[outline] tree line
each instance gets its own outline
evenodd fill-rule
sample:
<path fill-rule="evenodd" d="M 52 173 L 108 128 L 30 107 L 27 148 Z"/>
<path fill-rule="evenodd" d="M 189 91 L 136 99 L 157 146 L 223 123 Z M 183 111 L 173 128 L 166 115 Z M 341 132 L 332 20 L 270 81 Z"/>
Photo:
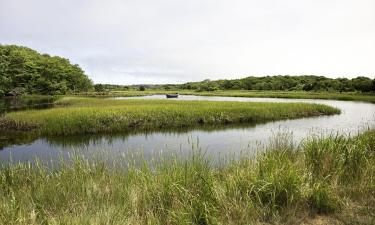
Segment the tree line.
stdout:
<path fill-rule="evenodd" d="M 350 92 L 375 92 L 375 79 L 361 76 L 352 79 L 342 78 L 333 79 L 322 76 L 307 75 L 299 76 L 272 76 L 256 77 L 252 76 L 240 79 L 225 80 L 206 80 L 199 82 L 190 82 L 182 84 L 146 85 L 125 86 L 121 85 L 97 84 L 94 87 L 92 82 L 80 67 L 76 64 L 71 64 L 69 60 L 58 56 L 51 56 L 47 54 L 42 54 L 36 51 L 26 47 L 13 45 L 0 45 L 0 96 L 9 95 L 32 94 L 44 94 L 53 95 L 70 93 L 91 91 L 102 92 L 107 90 L 122 89 L 124 90 L 136 88 L 140 90 L 149 89 L 187 89 L 199 91 L 230 90 L 262 90 L 285 91 L 327 91 Z"/>
<path fill-rule="evenodd" d="M 92 82 L 80 67 L 76 64 L 71 64 L 69 60 L 58 56 L 51 56 L 47 54 L 42 54 L 36 51 L 26 47 L 13 45 L 0 45 L 0 96 L 9 95 L 34 94 L 44 94 L 53 95 L 87 91 L 91 90 L 93 86 Z"/>
<path fill-rule="evenodd" d="M 371 79 L 367 77 L 360 76 L 352 79 L 340 78 L 333 79 L 322 76 L 307 75 L 299 76 L 280 76 L 272 76 L 256 77 L 252 76 L 240 79 L 226 80 L 217 80 L 213 81 L 209 80 L 205 80 L 200 82 L 190 82 L 178 85 L 178 88 L 195 90 L 200 91 L 229 90 L 261 90 L 284 91 L 327 91 L 350 92 L 375 92 L 375 79 Z"/>

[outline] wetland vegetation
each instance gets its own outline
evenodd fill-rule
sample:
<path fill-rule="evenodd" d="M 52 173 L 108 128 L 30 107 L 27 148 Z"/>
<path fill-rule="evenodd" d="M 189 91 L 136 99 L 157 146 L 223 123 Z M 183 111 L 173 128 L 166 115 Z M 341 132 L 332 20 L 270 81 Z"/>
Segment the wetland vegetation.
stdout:
<path fill-rule="evenodd" d="M 202 125 L 251 124 L 277 120 L 289 119 L 313 116 L 338 114 L 340 110 L 326 105 L 299 103 L 260 103 L 238 102 L 180 101 L 154 100 L 119 100 L 113 99 L 91 98 L 66 97 L 55 102 L 58 106 L 54 108 L 43 110 L 29 110 L 8 113 L 0 119 L 0 126 L 2 130 L 15 131 L 34 131 L 44 135 L 66 135 L 90 133 L 97 133 L 142 130 L 148 130 L 164 128 L 176 128 L 193 127 Z"/>
<path fill-rule="evenodd" d="M 89 161 L 79 157 L 72 159 L 72 163 L 61 162 L 63 166 L 56 170 L 45 167 L 41 164 L 33 165 L 25 163 L 3 167 L 0 172 L 0 223 L 5 224 L 269 224 L 323 224 L 373 224 L 375 216 L 375 132 L 370 130 L 355 137 L 333 135 L 327 138 L 312 137 L 296 147 L 288 136 L 280 136 L 271 143 L 266 150 L 261 149 L 256 156 L 243 155 L 240 160 L 223 159 L 225 163 L 217 165 L 205 157 L 203 152 L 198 150 L 186 159 L 174 157 L 153 161 L 146 161 L 135 167 L 132 158 L 121 158 L 110 167 L 102 161 Z"/>

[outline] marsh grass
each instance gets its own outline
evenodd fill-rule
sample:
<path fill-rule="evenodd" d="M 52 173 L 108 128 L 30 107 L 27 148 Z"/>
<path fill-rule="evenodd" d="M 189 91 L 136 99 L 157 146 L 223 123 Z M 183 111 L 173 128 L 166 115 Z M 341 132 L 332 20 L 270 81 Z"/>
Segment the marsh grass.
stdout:
<path fill-rule="evenodd" d="M 146 100 L 124 100 L 89 98 L 65 97 L 56 102 L 60 107 L 43 110 L 28 110 L 20 112 L 12 112 L 7 114 L 0 118 L 0 129 L 5 130 L 15 130 L 24 131 L 33 130 L 43 135 L 66 135 L 90 133 L 103 133 L 124 131 L 145 130 L 151 130 L 167 128 L 179 128 L 198 127 L 204 125 L 252 124 L 276 120 L 280 120 L 323 115 L 330 115 L 340 113 L 338 109 L 326 105 L 299 103 L 266 103 L 232 102 L 188 101 Z"/>
<path fill-rule="evenodd" d="M 216 165 L 199 150 L 194 151 L 187 159 L 172 157 L 134 164 L 132 158 L 119 159 L 116 167 L 109 167 L 104 161 L 90 161 L 78 156 L 68 163 L 62 162 L 59 170 L 52 170 L 39 163 L 33 165 L 27 164 L 10 165 L 0 169 L 0 224 L 244 224 L 265 223 L 302 224 L 317 215 L 332 219 L 336 223 L 345 222 L 367 224 L 372 224 L 375 199 L 375 131 L 369 131 L 356 137 L 334 136 L 326 138 L 313 137 L 298 146 L 294 146 L 292 141 L 286 136 L 277 138 L 265 151 L 261 151 L 255 156 L 244 156 L 239 160 L 226 160 L 226 164 Z"/>

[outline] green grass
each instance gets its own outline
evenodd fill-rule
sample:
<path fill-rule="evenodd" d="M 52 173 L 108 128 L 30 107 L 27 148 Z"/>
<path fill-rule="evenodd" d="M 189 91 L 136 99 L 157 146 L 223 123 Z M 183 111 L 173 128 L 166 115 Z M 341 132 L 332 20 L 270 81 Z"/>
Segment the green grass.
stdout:
<path fill-rule="evenodd" d="M 190 95 L 213 96 L 219 96 L 242 97 L 258 97 L 263 98 L 267 97 L 272 98 L 286 98 L 309 99 L 328 99 L 350 101 L 361 101 L 375 103 L 375 94 L 366 94 L 350 92 L 351 93 L 327 92 L 317 92 L 295 91 L 258 91 L 236 90 L 229 90 L 223 91 L 221 90 L 209 92 L 200 92 L 189 90 L 173 90 L 169 91 L 159 90 L 155 90 L 137 91 L 134 90 L 130 91 L 115 91 L 108 94 L 112 96 L 122 96 L 126 97 L 133 96 L 141 96 L 157 94 L 175 93 L 177 92 L 181 94 Z"/>
<path fill-rule="evenodd" d="M 35 131 L 43 135 L 67 135 L 89 133 L 103 133 L 124 131 L 147 130 L 152 130 L 166 128 L 180 128 L 195 127 L 205 125 L 248 124 L 258 123 L 276 120 L 291 119 L 311 116 L 328 115 L 336 114 L 340 112 L 339 110 L 325 105 L 301 103 L 265 103 L 231 102 L 187 101 L 149 100 L 121 100 L 94 98 L 64 97 L 56 103 L 61 107 L 43 110 L 29 110 L 18 112 L 12 112 L 4 115 L 0 120 L 0 127 L 2 130 Z"/>
<path fill-rule="evenodd" d="M 78 157 L 72 163 L 66 162 L 57 170 L 50 170 L 39 164 L 33 166 L 29 164 L 10 165 L 0 169 L 0 224 L 269 224 L 313 224 L 317 217 L 319 224 L 375 224 L 375 131 L 369 131 L 356 137 L 333 136 L 326 138 L 311 138 L 295 148 L 288 137 L 280 137 L 265 151 L 261 151 L 255 156 L 244 156 L 238 161 L 227 160 L 225 164 L 215 165 L 212 160 L 205 158 L 198 152 L 185 160 L 173 157 L 150 162 L 145 162 L 133 167 L 132 158 L 119 159 L 113 168 L 100 161 L 88 161 Z"/>

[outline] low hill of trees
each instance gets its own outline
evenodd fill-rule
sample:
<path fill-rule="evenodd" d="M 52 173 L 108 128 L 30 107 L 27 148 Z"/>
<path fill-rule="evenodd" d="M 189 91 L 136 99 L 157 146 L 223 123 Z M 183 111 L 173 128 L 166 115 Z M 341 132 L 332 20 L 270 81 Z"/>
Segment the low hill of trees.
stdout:
<path fill-rule="evenodd" d="M 190 82 L 180 85 L 179 88 L 186 89 L 190 89 L 200 91 L 229 90 L 252 90 L 295 91 L 299 90 L 310 91 L 327 91 L 350 92 L 356 91 L 359 92 L 375 92 L 375 79 L 371 79 L 367 77 L 359 77 L 351 79 L 343 78 L 338 78 L 334 79 L 321 76 L 306 75 L 302 76 L 280 76 L 276 76 L 254 77 L 252 76 L 240 79 L 226 80 L 215 80 L 217 81 L 206 80 L 199 82 Z"/>
<path fill-rule="evenodd" d="M 0 45 L 0 96 L 9 95 L 32 94 L 47 94 L 51 95 L 87 91 L 92 89 L 92 82 L 77 64 L 74 65 L 70 63 L 68 59 L 56 56 L 51 56 L 47 54 L 42 54 L 29 48 L 15 45 Z"/>

